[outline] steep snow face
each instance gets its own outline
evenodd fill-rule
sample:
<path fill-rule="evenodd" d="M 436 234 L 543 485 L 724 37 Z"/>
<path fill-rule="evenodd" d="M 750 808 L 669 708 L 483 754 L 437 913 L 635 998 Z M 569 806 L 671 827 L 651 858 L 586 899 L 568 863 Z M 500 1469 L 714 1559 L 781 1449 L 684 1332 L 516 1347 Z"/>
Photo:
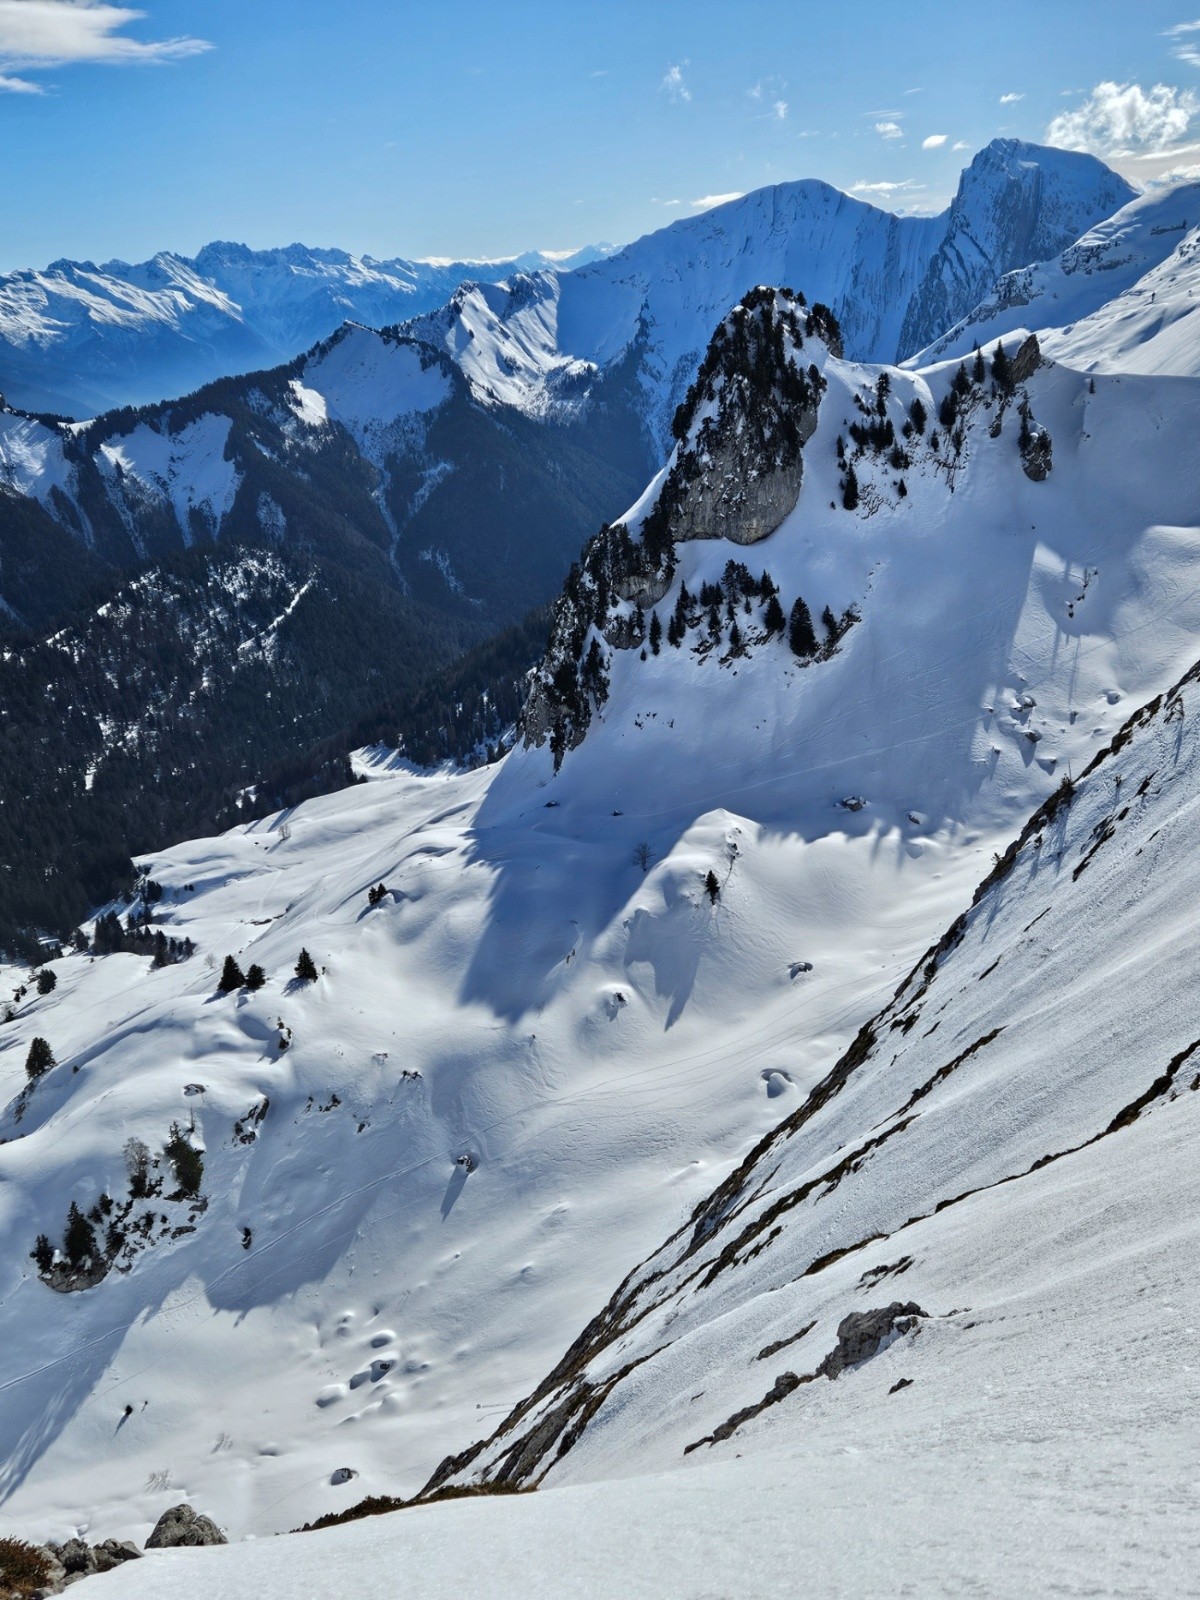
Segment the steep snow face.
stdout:
<path fill-rule="evenodd" d="M 939 245 L 918 292 L 906 313 L 897 351 L 898 360 L 922 349 L 965 315 L 988 293 L 998 277 L 1015 267 L 1050 259 L 1098 222 L 1134 198 L 1132 186 L 1092 156 L 999 138 L 979 153 L 964 172 Z"/>
<path fill-rule="evenodd" d="M 975 309 L 912 364 L 938 357 L 968 354 L 976 343 L 986 346 L 1020 326 L 1041 330 L 1045 352 L 1085 371 L 1155 372 L 1193 376 L 1200 372 L 1200 347 L 1195 320 L 1200 286 L 1200 184 L 1185 184 L 1143 195 L 1089 231 L 1055 260 L 1005 275 Z"/>
<path fill-rule="evenodd" d="M 0 481 L 19 493 L 47 502 L 55 488 L 62 489 L 69 480 L 69 470 L 64 456 L 63 433 L 38 421 L 0 409 Z"/>
<path fill-rule="evenodd" d="M 606 369 L 633 352 L 649 428 L 659 450 L 668 448 L 670 418 L 692 377 L 715 324 L 754 285 L 792 286 L 833 309 L 841 325 L 847 353 L 860 360 L 887 361 L 912 354 L 968 312 L 1005 271 L 1053 255 L 1134 196 L 1129 184 L 1091 157 L 1000 139 L 975 157 L 949 210 L 937 218 L 899 218 L 813 179 L 766 188 L 640 239 L 609 258 L 558 280 L 549 273 L 507 299 L 503 288 L 465 286 L 447 310 L 413 324 L 416 335 L 442 345 L 482 389 L 535 413 L 551 404 L 568 368 L 579 391 L 590 368 Z"/>
<path fill-rule="evenodd" d="M 144 404 L 187 392 L 217 378 L 285 362 L 335 330 L 346 319 L 382 327 L 444 302 L 464 279 L 494 280 L 516 271 L 552 266 L 563 272 L 609 253 L 611 246 L 592 247 L 565 255 L 533 252 L 506 261 L 379 261 L 337 250 L 315 250 L 299 245 L 264 252 L 229 243 L 212 243 L 191 259 L 164 252 L 141 264 L 58 261 L 41 271 L 27 270 L 0 276 L 0 392 L 15 406 L 85 416 L 126 404 Z"/>
<path fill-rule="evenodd" d="M 297 414 L 311 425 L 330 419 L 343 425 L 367 455 L 378 455 L 389 429 L 398 422 L 435 411 L 451 395 L 451 378 L 435 353 L 382 337 L 368 329 L 348 327 L 306 361 L 297 390 Z"/>
<path fill-rule="evenodd" d="M 373 1493 L 407 1492 L 527 1395 L 629 1266 L 678 1226 L 781 1114 L 800 1105 L 927 945 L 955 916 L 1030 807 L 1083 768 L 1136 702 L 1179 674 L 1200 627 L 1196 516 L 1200 386 L 1176 379 L 1087 377 L 1061 365 L 1028 372 L 1005 401 L 968 379 L 952 425 L 905 440 L 902 423 L 915 397 L 935 419 L 954 380 L 953 362 L 918 374 L 879 373 L 820 351 L 805 338 L 824 385 L 796 509 L 751 554 L 770 573 L 785 614 L 806 598 L 818 646 L 798 656 L 736 568 L 747 548 L 718 538 L 682 542 L 658 610 L 666 634 L 685 584 L 721 597 L 684 614 L 680 645 L 601 641 L 609 687 L 584 740 L 555 767 L 549 747 L 522 748 L 495 769 L 425 778 L 397 771 L 267 821 L 147 857 L 165 931 L 199 945 L 193 960 L 157 972 L 135 954 L 60 959 L 53 994 L 23 996 L 0 1031 L 1 1436 L 11 1442 L 0 1476 L 6 1529 L 39 1535 L 144 1533 L 184 1492 L 238 1534 L 289 1527 Z M 71 1201 L 95 1213 L 107 1274 L 92 1288 L 56 1295 L 27 1256 L 39 1234 L 61 1247 Z M 915 1215 L 895 1138 L 885 1207 L 814 1208 L 814 1255 Z M 979 1035 L 941 1023 L 937 1061 L 914 1057 L 901 1094 L 859 1101 L 854 1136 L 885 1115 Z M 719 1425 L 747 1391 L 728 1380 L 708 1406 L 673 1388 L 677 1448 Z M 876 1291 L 941 1313 L 974 1303 L 941 1277 Z M 1053 437 L 1053 469 L 1037 483 L 1023 471 L 1019 406 Z M 205 1153 L 198 1201 L 180 1185 L 167 1147 L 176 1136 Z M 1002 1156 L 970 1147 L 946 1164 L 947 1179 L 1005 1175 Z M 216 995 L 225 953 L 267 973 L 261 990 Z M 1064 1079 L 1063 1128 L 1084 1125 L 1083 1051 Z M 27 1090 L 24 1065 L 33 1037 L 48 1039 L 59 1064 Z M 1047 823 L 1041 885 L 1078 864 Z M 133 1136 L 150 1151 L 149 1193 L 136 1192 L 124 1148 Z M 891 423 L 908 465 L 850 433 Z M 1052 1125 L 1023 1117 L 1009 1152 L 1023 1159 Z M 844 1315 L 850 1287 L 832 1278 L 820 1332 Z M 885 1033 L 913 1049 L 939 1019 L 923 1007 L 919 1026 Z M 846 511 L 837 436 L 858 480 L 858 505 Z M 316 959 L 316 982 L 292 981 L 301 946 Z M 823 640 L 825 608 L 851 626 Z M 853 1277 L 894 1261 L 864 1256 Z M 913 1134 L 914 1162 L 938 1150 Z M 1105 870 L 1103 847 L 1079 882 Z M 641 531 L 655 491 L 628 524 Z"/>
<path fill-rule="evenodd" d="M 1200 794 L 1199 665 L 1134 716 L 1075 782 L 1052 795 L 996 864 L 978 893 L 809 1096 L 622 1286 L 549 1378 L 482 1449 L 443 1472 L 567 1482 L 784 1450 L 806 1452 L 816 1440 L 912 1442 L 911 1471 L 922 1471 L 921 1424 L 985 1461 L 1027 1436 L 1047 1463 L 1098 1448 L 1168 1463 L 1178 1450 L 1176 1376 L 1192 1396 L 1198 1379 L 1169 1359 L 1200 1309 L 1191 1261 L 1200 1227 L 1182 1196 L 1195 1194 L 1194 1141 L 1200 1121 L 1200 1035 L 1189 996 L 1187 921 L 1199 875 L 1192 841 Z M 878 1311 L 870 1338 L 852 1319 Z"/>
<path fill-rule="evenodd" d="M 118 480 L 121 497 L 163 497 L 170 503 L 185 544 L 191 545 L 199 530 L 210 537 L 216 534 L 233 504 L 241 478 L 227 450 L 231 419 L 208 413 L 192 421 L 177 432 L 161 432 L 141 423 L 130 433 L 99 445 L 98 464 L 105 475 Z"/>

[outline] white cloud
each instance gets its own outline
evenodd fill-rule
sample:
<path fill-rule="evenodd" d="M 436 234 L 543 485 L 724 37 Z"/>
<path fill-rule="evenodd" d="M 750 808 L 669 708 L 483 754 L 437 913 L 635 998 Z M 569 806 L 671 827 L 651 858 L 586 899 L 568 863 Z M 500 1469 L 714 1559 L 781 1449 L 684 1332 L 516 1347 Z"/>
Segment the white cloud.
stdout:
<path fill-rule="evenodd" d="M 964 140 L 957 140 L 952 146 L 952 151 L 957 152 L 969 150 L 970 146 L 968 142 Z"/>
<path fill-rule="evenodd" d="M 25 94 L 41 92 L 37 85 L 22 77 L 10 76 L 5 69 L 41 70 L 82 63 L 141 64 L 179 60 L 212 48 L 206 41 L 189 37 L 144 42 L 120 31 L 144 17 L 142 10 L 98 0 L 0 0 L 0 90 Z"/>
<path fill-rule="evenodd" d="M 1200 20 L 1178 24 L 1165 30 L 1165 35 L 1176 41 L 1172 48 L 1172 53 L 1179 59 L 1190 65 L 1200 67 L 1200 44 L 1188 36 L 1200 33 Z"/>
<path fill-rule="evenodd" d="M 925 186 L 916 184 L 915 180 L 910 179 L 899 181 L 889 181 L 869 182 L 860 180 L 853 185 L 850 192 L 857 194 L 871 194 L 885 196 L 900 192 L 918 189 Z"/>
<path fill-rule="evenodd" d="M 903 130 L 899 124 L 893 120 L 878 121 L 874 125 L 875 132 L 886 140 L 898 139 L 903 137 Z"/>
<path fill-rule="evenodd" d="M 915 88 L 911 88 L 904 91 L 904 96 L 912 96 L 924 92 L 923 87 L 917 87 Z"/>
<path fill-rule="evenodd" d="M 721 194 L 712 194 L 690 201 L 692 207 L 700 210 L 715 207 L 739 199 L 743 197 L 743 190 Z"/>
<path fill-rule="evenodd" d="M 651 203 L 668 207 L 676 207 L 681 205 L 682 201 L 678 198 L 664 199 L 657 197 L 652 197 Z"/>
<path fill-rule="evenodd" d="M 1192 120 L 1200 109 L 1200 100 L 1195 93 L 1159 83 L 1147 90 L 1138 84 L 1120 84 L 1108 81 L 1097 84 L 1082 104 L 1053 118 L 1046 131 L 1047 143 L 1106 156 L 1129 156 L 1140 152 L 1161 153 L 1186 135 Z"/>
<path fill-rule="evenodd" d="M 1024 93 L 1009 92 L 999 96 L 999 104 L 1004 105 L 1014 104 L 1025 98 Z"/>
<path fill-rule="evenodd" d="M 673 103 L 688 102 L 691 98 L 691 93 L 686 84 L 683 75 L 681 65 L 676 64 L 669 67 L 661 82 L 660 88 L 666 92 Z"/>
<path fill-rule="evenodd" d="M 780 99 L 773 103 L 772 110 L 775 120 L 782 121 L 786 120 L 788 113 L 788 101 Z"/>
<path fill-rule="evenodd" d="M 946 144 L 949 136 L 944 134 L 935 134 L 925 138 L 922 143 L 922 149 L 927 150 L 938 149 Z"/>

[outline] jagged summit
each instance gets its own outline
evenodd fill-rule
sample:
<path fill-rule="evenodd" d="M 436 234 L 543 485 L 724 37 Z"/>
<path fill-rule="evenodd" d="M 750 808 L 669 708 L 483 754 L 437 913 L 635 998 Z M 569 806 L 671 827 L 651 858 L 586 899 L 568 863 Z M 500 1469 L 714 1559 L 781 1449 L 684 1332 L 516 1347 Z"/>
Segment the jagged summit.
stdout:
<path fill-rule="evenodd" d="M 987 343 L 1021 326 L 1040 330 L 1047 354 L 1087 371 L 1158 371 L 1190 376 L 1200 372 L 1200 345 L 1195 322 L 1200 292 L 1200 183 L 1186 182 L 1143 194 L 1092 228 L 1053 260 L 1007 273 L 968 315 L 916 359 L 915 364 L 969 352 L 975 343 Z"/>
<path fill-rule="evenodd" d="M 465 286 L 445 310 L 415 322 L 414 335 L 443 344 L 481 393 L 535 415 L 580 405 L 602 376 L 627 363 L 656 455 L 669 449 L 671 419 L 702 357 L 715 324 L 756 284 L 799 285 L 812 301 L 829 305 L 839 323 L 847 356 L 885 363 L 911 356 L 967 313 L 1005 272 L 1054 255 L 1134 196 L 1130 185 L 1092 156 L 1000 139 L 980 153 L 963 174 L 953 204 L 937 218 L 900 217 L 815 180 L 799 180 L 757 190 L 695 217 L 681 219 L 566 277 L 544 272 L 512 298 L 502 286 Z"/>
<path fill-rule="evenodd" d="M 996 139 L 977 154 L 962 174 L 955 197 L 944 219 L 944 230 L 921 283 L 907 309 L 893 359 L 902 360 L 919 351 L 972 310 L 1005 272 L 1054 257 L 1093 225 L 1136 198 L 1132 186 L 1093 156 L 1009 139 Z"/>
<path fill-rule="evenodd" d="M 773 533 L 797 504 L 802 480 L 802 447 L 816 429 L 819 403 L 826 386 L 821 370 L 828 355 L 841 355 L 841 334 L 832 313 L 791 290 L 760 287 L 749 292 L 716 327 L 703 362 L 671 424 L 676 443 L 666 467 L 626 519 L 600 531 L 571 570 L 556 608 L 546 657 L 535 674 L 521 725 L 528 746 L 550 741 L 556 763 L 585 736 L 593 704 L 602 704 L 607 688 L 602 641 L 613 648 L 640 646 L 647 637 L 643 609 L 660 601 L 674 578 L 676 544 L 691 539 L 727 540 L 738 545 L 754 545 Z M 662 624 L 655 613 L 651 626 L 660 630 L 652 642 L 657 654 Z"/>

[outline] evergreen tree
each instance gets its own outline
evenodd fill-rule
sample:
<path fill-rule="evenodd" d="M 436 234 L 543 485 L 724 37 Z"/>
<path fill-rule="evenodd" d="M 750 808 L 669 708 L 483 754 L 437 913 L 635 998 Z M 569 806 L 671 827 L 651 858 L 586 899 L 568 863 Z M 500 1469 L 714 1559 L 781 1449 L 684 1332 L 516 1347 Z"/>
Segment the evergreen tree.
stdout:
<path fill-rule="evenodd" d="M 309 982 L 316 981 L 318 974 L 315 964 L 307 949 L 301 948 L 294 970 L 296 979 L 302 982 Z"/>
<path fill-rule="evenodd" d="M 914 397 L 909 409 L 909 415 L 914 431 L 919 435 L 923 435 L 927 424 L 927 411 L 919 397 Z"/>
<path fill-rule="evenodd" d="M 992 358 L 992 375 L 995 386 L 999 394 L 1007 395 L 1012 392 L 1014 385 L 1012 375 L 1011 364 L 1003 348 L 1003 344 L 998 341 Z"/>
<path fill-rule="evenodd" d="M 39 995 L 46 996 L 56 988 L 57 980 L 55 973 L 47 969 L 43 969 L 37 976 L 37 988 Z"/>
<path fill-rule="evenodd" d="M 852 511 L 857 508 L 859 501 L 859 492 L 857 478 L 852 464 L 848 464 L 843 489 L 843 506 L 845 510 Z"/>
<path fill-rule="evenodd" d="M 890 376 L 886 370 L 880 373 L 877 381 L 876 392 L 876 409 L 879 416 L 884 417 L 886 413 L 886 405 L 890 390 Z"/>
<path fill-rule="evenodd" d="M 49 1272 L 53 1264 L 53 1247 L 48 1237 L 44 1234 L 38 1234 L 34 1247 L 30 1254 L 37 1265 L 39 1272 L 44 1274 Z"/>
<path fill-rule="evenodd" d="M 218 993 L 232 993 L 245 985 L 245 978 L 239 966 L 232 955 L 226 955 L 218 987 Z"/>
<path fill-rule="evenodd" d="M 660 652 L 663 629 L 657 612 L 653 611 L 649 629 L 649 640 L 651 652 L 657 656 Z"/>
<path fill-rule="evenodd" d="M 31 1082 L 36 1081 L 57 1064 L 48 1041 L 40 1036 L 36 1036 L 31 1042 L 25 1065 L 26 1075 Z"/>
<path fill-rule="evenodd" d="M 72 1267 L 77 1268 L 96 1253 L 96 1239 L 94 1229 L 87 1218 L 79 1209 L 73 1200 L 70 1205 L 63 1247 L 67 1259 Z"/>
<path fill-rule="evenodd" d="M 266 975 L 264 969 L 258 964 L 252 964 L 247 971 L 245 979 L 245 987 L 252 992 L 256 992 L 264 986 L 266 981 Z"/>
<path fill-rule="evenodd" d="M 720 885 L 714 871 L 709 869 L 704 882 L 704 888 L 713 904 L 715 904 L 720 894 Z"/>
<path fill-rule="evenodd" d="M 786 624 L 785 616 L 776 593 L 772 592 L 767 602 L 764 613 L 764 624 L 768 636 L 780 634 L 784 631 Z"/>
<path fill-rule="evenodd" d="M 740 653 L 742 645 L 742 637 L 738 622 L 734 620 L 731 626 L 729 640 L 730 648 L 731 652 L 735 654 Z"/>
<path fill-rule="evenodd" d="M 792 607 L 789 625 L 789 640 L 792 651 L 799 659 L 809 659 L 817 653 L 817 641 L 809 609 L 802 597 L 798 597 Z"/>
<path fill-rule="evenodd" d="M 199 1193 L 204 1170 L 202 1154 L 189 1143 L 178 1125 L 173 1125 L 171 1141 L 165 1146 L 165 1153 L 172 1163 L 180 1193 L 186 1197 L 194 1197 Z"/>
<path fill-rule="evenodd" d="M 822 613 L 822 621 L 827 637 L 827 645 L 830 649 L 836 644 L 839 636 L 839 630 L 837 621 L 830 607 L 826 605 Z"/>
<path fill-rule="evenodd" d="M 976 344 L 972 375 L 972 381 L 975 386 L 982 386 L 985 381 L 986 373 L 984 358 L 981 350 Z"/>

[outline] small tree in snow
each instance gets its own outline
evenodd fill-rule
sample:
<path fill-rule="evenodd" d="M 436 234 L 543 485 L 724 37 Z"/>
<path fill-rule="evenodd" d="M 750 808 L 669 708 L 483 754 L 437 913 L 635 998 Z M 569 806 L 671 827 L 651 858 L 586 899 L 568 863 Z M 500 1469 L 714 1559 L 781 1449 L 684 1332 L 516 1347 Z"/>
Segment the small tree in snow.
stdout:
<path fill-rule="evenodd" d="M 39 995 L 44 996 L 50 994 L 57 987 L 57 979 L 55 973 L 46 968 L 38 973 L 36 982 Z"/>
<path fill-rule="evenodd" d="M 309 982 L 316 981 L 318 974 L 315 963 L 306 948 L 301 948 L 294 970 L 296 979 L 302 982 Z"/>
<path fill-rule="evenodd" d="M 123 1153 L 130 1184 L 130 1192 L 132 1199 L 144 1198 L 149 1192 L 151 1161 L 150 1151 L 141 1139 L 131 1136 L 126 1142 Z"/>
<path fill-rule="evenodd" d="M 67 1259 L 72 1267 L 77 1268 L 96 1252 L 96 1237 L 92 1225 L 88 1219 L 79 1209 L 73 1200 L 70 1205 L 63 1247 Z"/>
<path fill-rule="evenodd" d="M 789 641 L 793 652 L 799 659 L 808 659 L 815 655 L 818 647 L 810 611 L 802 597 L 798 597 L 793 605 L 789 625 Z"/>
<path fill-rule="evenodd" d="M 245 978 L 245 987 L 252 992 L 257 992 L 266 984 L 266 975 L 264 969 L 258 964 L 252 964 L 247 971 Z"/>
<path fill-rule="evenodd" d="M 634 846 L 632 860 L 644 873 L 648 872 L 653 859 L 651 848 L 647 841 L 640 841 Z"/>
<path fill-rule="evenodd" d="M 36 1081 L 57 1064 L 48 1041 L 40 1036 L 36 1036 L 31 1042 L 25 1065 L 26 1074 L 31 1082 Z"/>
<path fill-rule="evenodd" d="M 220 979 L 218 985 L 218 993 L 231 993 L 243 987 L 245 982 L 244 974 L 232 955 L 226 955 Z"/>
<path fill-rule="evenodd" d="M 710 868 L 704 881 L 704 888 L 712 903 L 715 904 L 720 894 L 720 887 L 719 882 L 714 871 Z"/>

